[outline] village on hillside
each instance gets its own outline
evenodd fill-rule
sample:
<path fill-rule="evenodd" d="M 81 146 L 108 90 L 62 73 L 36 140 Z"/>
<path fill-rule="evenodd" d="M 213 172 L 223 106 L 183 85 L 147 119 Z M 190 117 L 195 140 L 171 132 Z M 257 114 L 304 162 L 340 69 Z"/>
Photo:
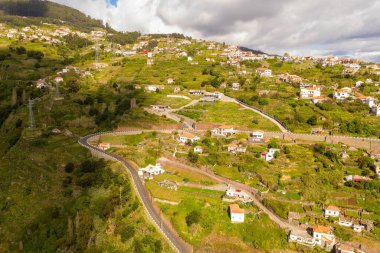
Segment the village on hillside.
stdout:
<path fill-rule="evenodd" d="M 5 45 L 17 57 L 23 57 L 37 69 L 49 67 L 42 59 L 61 58 L 50 75 L 37 75 L 22 88 L 13 89 L 14 99 L 19 100 L 27 90 L 35 100 L 29 99 L 27 115 L 30 129 L 36 130 L 48 138 L 83 136 L 100 132 L 89 142 L 96 151 L 117 155 L 131 161 L 152 202 L 169 221 L 182 239 L 197 249 L 212 247 L 210 242 L 228 241 L 241 252 L 254 248 L 313 252 L 317 250 L 341 253 L 378 252 L 380 233 L 379 181 L 380 171 L 380 65 L 355 59 L 332 56 L 282 56 L 244 51 L 240 47 L 173 34 L 164 35 L 154 34 L 139 35 L 132 43 L 115 43 L 111 33 L 101 29 L 85 33 L 65 25 L 44 23 L 39 26 L 13 27 L 7 24 L 0 24 L 0 45 Z M 72 57 L 61 57 L 62 51 L 72 41 L 78 44 Z M 109 235 L 118 230 L 110 225 L 104 225 Z M 11 61 L 10 56 L 0 54 L 3 62 Z M 8 74 L 1 69 L 0 76 L 6 80 Z M 64 116 L 67 111 L 73 112 L 73 116 Z M 48 141 L 34 144 L 38 148 Z M 14 75 L 29 74 L 21 71 Z"/>

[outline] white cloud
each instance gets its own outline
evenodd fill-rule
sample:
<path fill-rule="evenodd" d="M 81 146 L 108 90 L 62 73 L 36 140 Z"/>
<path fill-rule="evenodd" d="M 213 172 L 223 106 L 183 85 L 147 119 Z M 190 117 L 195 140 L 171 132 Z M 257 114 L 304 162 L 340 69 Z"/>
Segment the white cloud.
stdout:
<path fill-rule="evenodd" d="M 93 17 L 107 21 L 116 29 L 132 31 L 139 30 L 145 33 L 152 33 L 181 32 L 185 34 L 206 39 L 213 39 L 246 46 L 272 53 L 281 54 L 285 52 L 312 54 L 345 53 L 370 59 L 379 57 L 380 45 L 377 41 L 380 37 L 380 21 L 377 17 L 380 10 L 380 1 L 372 0 L 361 1 L 357 0 L 323 0 L 315 1 L 293 0 L 155 0 L 119 0 L 117 6 L 107 4 L 107 0 L 53 0 L 78 9 Z"/>

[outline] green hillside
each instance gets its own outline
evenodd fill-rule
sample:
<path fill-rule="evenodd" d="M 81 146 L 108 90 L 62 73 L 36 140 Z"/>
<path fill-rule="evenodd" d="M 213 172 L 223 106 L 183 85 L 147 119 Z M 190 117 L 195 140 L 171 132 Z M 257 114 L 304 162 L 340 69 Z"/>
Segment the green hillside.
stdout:
<path fill-rule="evenodd" d="M 95 28 L 105 28 L 100 20 L 95 20 L 75 9 L 62 5 L 48 1 L 30 0 L 18 0 L 14 1 L 4 0 L 0 0 L 0 22 L 4 22 L 18 26 L 23 26 L 33 24 L 39 24 L 42 22 L 47 22 L 59 24 L 65 23 L 83 31 L 89 31 Z M 27 19 L 21 18 L 21 17 L 30 17 Z"/>

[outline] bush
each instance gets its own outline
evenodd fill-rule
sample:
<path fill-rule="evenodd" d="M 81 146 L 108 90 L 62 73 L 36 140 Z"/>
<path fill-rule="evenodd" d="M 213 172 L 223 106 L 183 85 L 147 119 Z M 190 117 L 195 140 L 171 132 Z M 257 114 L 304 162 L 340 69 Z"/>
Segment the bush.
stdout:
<path fill-rule="evenodd" d="M 65 171 L 66 173 L 70 173 L 74 171 L 75 167 L 75 166 L 72 162 L 68 162 L 70 163 L 67 163 L 65 167 Z"/>
<path fill-rule="evenodd" d="M 193 225 L 191 224 L 195 224 L 199 223 L 199 222 L 201 218 L 201 213 L 199 211 L 195 210 L 191 212 L 186 216 L 186 224 L 189 226 Z"/>
<path fill-rule="evenodd" d="M 31 50 L 27 52 L 27 56 L 30 58 L 33 58 L 37 60 L 41 60 L 44 56 L 44 54 L 40 51 L 35 50 Z"/>

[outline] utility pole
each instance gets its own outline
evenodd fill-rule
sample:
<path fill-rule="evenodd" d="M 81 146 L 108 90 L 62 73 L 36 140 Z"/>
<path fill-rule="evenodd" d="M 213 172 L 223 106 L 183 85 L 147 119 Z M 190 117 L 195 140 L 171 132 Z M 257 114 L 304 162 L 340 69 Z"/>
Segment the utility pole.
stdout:
<path fill-rule="evenodd" d="M 35 127 L 35 123 L 33 115 L 33 103 L 34 103 L 32 99 L 29 98 L 28 108 L 29 110 L 29 128 L 32 130 L 34 130 L 36 126 Z"/>
<path fill-rule="evenodd" d="M 98 63 L 99 61 L 99 48 L 98 41 L 96 41 L 95 50 L 95 62 Z"/>
<path fill-rule="evenodd" d="M 170 51 L 169 53 L 170 49 L 170 37 L 168 33 L 167 36 L 167 44 L 166 55 L 168 59 L 169 57 L 169 55 Z"/>
<path fill-rule="evenodd" d="M 55 92 L 56 94 L 55 93 L 56 98 L 59 98 L 60 97 L 59 82 L 55 82 L 55 86 L 56 90 Z"/>

